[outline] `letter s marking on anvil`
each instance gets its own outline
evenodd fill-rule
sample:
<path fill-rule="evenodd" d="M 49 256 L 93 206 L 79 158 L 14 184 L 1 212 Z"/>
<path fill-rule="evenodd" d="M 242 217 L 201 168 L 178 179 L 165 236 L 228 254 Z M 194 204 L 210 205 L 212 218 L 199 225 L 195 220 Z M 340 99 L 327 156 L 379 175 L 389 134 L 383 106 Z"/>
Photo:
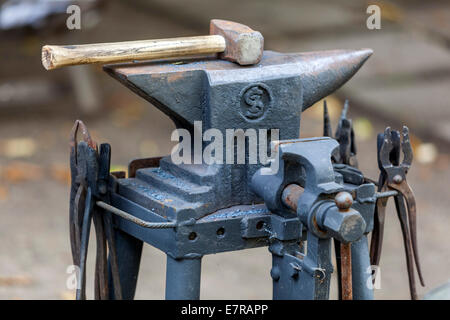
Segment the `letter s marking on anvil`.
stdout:
<path fill-rule="evenodd" d="M 240 96 L 241 106 L 240 111 L 242 116 L 247 120 L 253 121 L 261 119 L 264 115 L 270 106 L 272 102 L 272 95 L 268 87 L 260 82 L 256 84 L 252 84 L 246 87 L 241 91 Z"/>

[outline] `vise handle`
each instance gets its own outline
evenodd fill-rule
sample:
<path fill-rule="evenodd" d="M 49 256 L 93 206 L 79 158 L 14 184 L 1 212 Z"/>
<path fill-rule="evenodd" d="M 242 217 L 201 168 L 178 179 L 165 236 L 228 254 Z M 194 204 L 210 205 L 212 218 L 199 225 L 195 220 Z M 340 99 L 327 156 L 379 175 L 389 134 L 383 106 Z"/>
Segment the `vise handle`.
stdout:
<path fill-rule="evenodd" d="M 315 214 L 315 221 L 316 228 L 321 229 L 329 235 L 343 243 L 348 243 L 356 241 L 362 236 L 366 227 L 366 224 L 360 213 L 355 210 L 351 209 L 353 201 L 352 196 L 347 192 L 339 192 L 335 197 L 334 202 L 323 202 L 324 206 L 319 206 Z M 299 199 L 303 193 L 303 188 L 295 184 L 291 184 L 286 186 L 282 194 L 282 201 L 284 205 L 295 212 L 297 212 Z"/>
<path fill-rule="evenodd" d="M 42 64 L 48 70 L 54 69 L 65 66 L 85 64 L 124 62 L 138 60 L 161 59 L 197 55 L 220 53 L 222 59 L 232 61 L 242 65 L 256 64 L 261 60 L 263 51 L 263 38 L 261 34 L 242 24 L 224 20 L 212 19 L 210 25 L 210 35 L 193 37 L 182 37 L 178 38 L 104 43 L 60 46 L 54 45 L 45 45 L 42 49 Z"/>

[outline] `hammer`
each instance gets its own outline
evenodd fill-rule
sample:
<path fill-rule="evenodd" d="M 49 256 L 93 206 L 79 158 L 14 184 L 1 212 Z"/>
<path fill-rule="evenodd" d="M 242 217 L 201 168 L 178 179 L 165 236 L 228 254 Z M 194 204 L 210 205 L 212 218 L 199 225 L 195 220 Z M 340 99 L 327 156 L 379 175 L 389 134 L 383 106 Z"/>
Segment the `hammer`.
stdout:
<path fill-rule="evenodd" d="M 240 65 L 249 65 L 258 63 L 262 57 L 264 39 L 260 32 L 253 30 L 247 26 L 234 22 L 224 20 L 214 19 L 210 23 L 210 35 L 205 36 L 185 37 L 166 39 L 131 41 L 123 42 L 60 46 L 52 45 L 45 45 L 42 49 L 42 64 L 48 70 L 54 69 L 65 66 L 98 63 L 110 63 L 152 59 L 171 58 L 191 55 L 220 53 L 220 58 L 234 62 Z"/>

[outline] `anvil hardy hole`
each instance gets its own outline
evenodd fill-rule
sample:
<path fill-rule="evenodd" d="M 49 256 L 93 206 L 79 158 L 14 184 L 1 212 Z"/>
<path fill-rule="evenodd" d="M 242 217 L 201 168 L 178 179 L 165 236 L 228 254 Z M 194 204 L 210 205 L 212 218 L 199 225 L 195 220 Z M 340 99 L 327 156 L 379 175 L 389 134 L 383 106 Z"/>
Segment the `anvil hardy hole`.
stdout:
<path fill-rule="evenodd" d="M 197 237 L 197 236 L 196 232 L 191 232 L 188 237 L 188 239 L 192 241 L 196 239 Z"/>
<path fill-rule="evenodd" d="M 259 230 L 261 230 L 264 226 L 264 221 L 258 221 L 256 225 L 256 229 Z"/>
<path fill-rule="evenodd" d="M 220 227 L 216 232 L 217 236 L 219 237 L 223 237 L 225 233 L 225 229 L 222 227 Z"/>

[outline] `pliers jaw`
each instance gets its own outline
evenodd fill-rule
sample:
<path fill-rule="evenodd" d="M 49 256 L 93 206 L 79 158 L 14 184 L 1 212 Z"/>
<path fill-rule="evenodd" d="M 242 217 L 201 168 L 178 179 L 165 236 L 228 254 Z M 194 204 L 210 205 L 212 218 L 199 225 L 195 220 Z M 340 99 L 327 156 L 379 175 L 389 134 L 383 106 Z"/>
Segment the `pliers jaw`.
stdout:
<path fill-rule="evenodd" d="M 384 137 L 379 152 L 379 158 L 381 165 L 380 169 L 385 172 L 388 185 L 389 184 L 399 184 L 406 180 L 406 175 L 411 165 L 413 158 L 412 148 L 409 137 L 409 129 L 403 125 L 401 143 L 400 140 L 400 133 L 397 131 L 392 131 L 390 127 L 385 128 Z M 401 149 L 403 153 L 403 159 L 400 164 L 400 143 L 401 145 Z"/>
<path fill-rule="evenodd" d="M 403 125 L 402 132 L 402 142 L 403 160 L 401 165 L 404 169 L 405 170 L 405 174 L 407 173 L 412 163 L 413 158 L 413 154 L 412 147 L 410 141 L 409 135 L 409 131 L 408 127 L 404 126 Z"/>

